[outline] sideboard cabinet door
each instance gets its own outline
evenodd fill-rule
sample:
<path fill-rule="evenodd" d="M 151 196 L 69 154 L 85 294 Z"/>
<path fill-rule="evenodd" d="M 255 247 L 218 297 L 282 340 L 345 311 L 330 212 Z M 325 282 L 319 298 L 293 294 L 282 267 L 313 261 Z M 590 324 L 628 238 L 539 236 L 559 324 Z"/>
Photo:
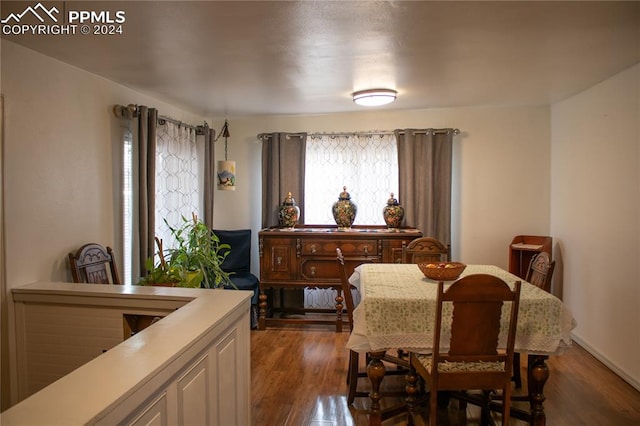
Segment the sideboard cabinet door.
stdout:
<path fill-rule="evenodd" d="M 298 240 L 293 238 L 261 238 L 260 241 L 261 266 L 260 271 L 261 279 L 272 280 L 294 280 L 298 278 L 298 268 L 296 248 L 300 244 Z"/>

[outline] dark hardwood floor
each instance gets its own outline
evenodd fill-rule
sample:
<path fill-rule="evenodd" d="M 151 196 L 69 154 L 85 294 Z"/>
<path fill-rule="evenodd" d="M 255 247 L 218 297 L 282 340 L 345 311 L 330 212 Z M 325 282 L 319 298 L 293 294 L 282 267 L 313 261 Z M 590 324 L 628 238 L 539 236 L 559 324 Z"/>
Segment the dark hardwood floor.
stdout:
<path fill-rule="evenodd" d="M 346 375 L 348 351 L 345 347 L 349 332 L 337 333 L 324 326 L 300 326 L 296 325 L 251 332 L 251 348 L 252 424 L 258 426 L 363 426 L 368 424 L 367 414 L 368 398 L 357 398 L 353 408 L 346 405 Z M 550 358 L 548 362 L 551 373 L 545 388 L 545 409 L 548 426 L 602 425 L 629 426 L 640 426 L 640 393 L 620 378 L 580 347 L 575 344 L 566 354 Z M 448 409 L 439 409 L 439 424 L 444 426 L 453 425 L 479 425 L 479 409 L 471 404 L 464 410 L 458 410 L 457 402 L 453 400 Z M 402 381 L 396 377 L 390 377 L 383 382 L 389 388 L 402 389 Z M 403 415 L 383 422 L 385 426 L 405 425 L 407 420 Z M 426 424 L 426 412 L 421 408 L 424 415 L 417 421 L 417 425 Z M 511 425 L 526 425 L 523 421 L 511 419 Z M 398 401 L 383 400 L 384 405 L 392 405 Z M 365 377 L 359 386 L 367 386 Z M 521 367 L 526 368 L 526 356 Z M 499 420 L 499 414 L 495 414 L 495 419 Z"/>

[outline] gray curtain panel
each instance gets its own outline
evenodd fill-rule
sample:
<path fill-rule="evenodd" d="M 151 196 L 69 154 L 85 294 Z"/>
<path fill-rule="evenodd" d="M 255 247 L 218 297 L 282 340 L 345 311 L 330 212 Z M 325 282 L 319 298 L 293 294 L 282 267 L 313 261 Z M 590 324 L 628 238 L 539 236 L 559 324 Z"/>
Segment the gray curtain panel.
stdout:
<path fill-rule="evenodd" d="M 299 223 L 304 223 L 304 203 L 305 169 L 306 133 L 297 133 L 293 134 L 280 132 L 267 135 L 262 138 L 263 145 L 262 152 L 262 227 L 265 228 L 278 225 L 278 209 L 288 192 L 292 193 L 297 205 L 301 207 Z"/>
<path fill-rule="evenodd" d="M 204 128 L 205 147 L 204 182 L 204 216 L 203 221 L 209 228 L 213 228 L 214 210 L 214 196 L 216 185 L 216 173 L 215 168 L 216 164 L 215 155 L 215 130 L 211 129 L 206 125 Z"/>
<path fill-rule="evenodd" d="M 138 244 L 139 264 L 141 276 L 146 275 L 146 259 L 154 255 L 155 217 L 155 174 L 156 152 L 156 134 L 158 113 L 156 109 L 143 106 L 138 106 L 138 137 L 136 143 L 138 154 L 138 232 L 134 246 Z"/>
<path fill-rule="evenodd" d="M 421 230 L 424 236 L 434 237 L 446 244 L 451 241 L 451 186 L 453 129 L 406 129 L 395 131 L 398 149 L 399 189 L 399 198 L 405 209 L 405 225 Z"/>

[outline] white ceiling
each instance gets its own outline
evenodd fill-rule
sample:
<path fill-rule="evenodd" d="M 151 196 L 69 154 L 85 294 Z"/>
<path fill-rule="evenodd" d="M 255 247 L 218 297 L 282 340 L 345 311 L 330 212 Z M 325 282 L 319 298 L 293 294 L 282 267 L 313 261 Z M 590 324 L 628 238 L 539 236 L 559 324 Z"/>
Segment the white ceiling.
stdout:
<path fill-rule="evenodd" d="M 123 35 L 11 36 L 2 37 L 201 115 L 228 116 L 267 114 L 305 114 L 356 111 L 364 109 L 350 101 L 354 90 L 382 87 L 398 90 L 398 101 L 380 109 L 406 109 L 463 106 L 503 106 L 548 104 L 565 98 L 640 62 L 640 2 L 562 2 L 362 1 L 288 1 L 230 2 L 208 1 L 74 2 L 42 2 L 57 5 L 66 17 L 69 10 L 124 11 Z M 1 1 L 1 17 L 36 3 Z"/>

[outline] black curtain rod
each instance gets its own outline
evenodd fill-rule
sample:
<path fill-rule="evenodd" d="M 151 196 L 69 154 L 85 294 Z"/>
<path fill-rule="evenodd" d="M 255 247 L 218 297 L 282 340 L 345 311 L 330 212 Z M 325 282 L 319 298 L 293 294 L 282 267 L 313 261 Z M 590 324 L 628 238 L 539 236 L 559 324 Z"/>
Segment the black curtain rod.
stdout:
<path fill-rule="evenodd" d="M 171 117 L 159 115 L 157 120 L 158 124 L 162 125 L 169 122 L 194 130 L 200 135 L 204 134 L 205 129 L 209 127 L 205 120 L 204 125 L 193 125 L 171 118 Z M 134 118 L 138 117 L 138 109 L 140 106 L 136 104 L 129 104 L 128 106 L 118 105 L 114 105 L 113 109 L 114 115 L 118 118 Z"/>
<path fill-rule="evenodd" d="M 204 129 L 209 127 L 205 121 L 204 125 L 194 125 L 188 124 L 170 117 L 164 116 L 158 116 L 158 124 L 162 125 L 168 122 L 194 130 L 199 134 L 204 134 Z"/>
<path fill-rule="evenodd" d="M 393 131 L 369 131 L 365 132 L 332 133 L 323 133 L 319 132 L 315 133 L 308 133 L 307 137 L 328 136 L 332 137 L 355 136 L 373 136 L 392 135 L 396 133 Z M 413 134 L 425 134 L 431 131 L 435 134 L 445 134 L 452 131 L 454 135 L 457 135 L 461 132 L 456 128 L 454 129 L 425 129 L 415 130 Z M 261 133 L 257 135 L 258 140 L 272 137 L 270 133 Z M 291 136 L 301 136 L 305 133 L 290 133 Z M 400 131 L 399 134 L 404 134 L 404 131 Z"/>

